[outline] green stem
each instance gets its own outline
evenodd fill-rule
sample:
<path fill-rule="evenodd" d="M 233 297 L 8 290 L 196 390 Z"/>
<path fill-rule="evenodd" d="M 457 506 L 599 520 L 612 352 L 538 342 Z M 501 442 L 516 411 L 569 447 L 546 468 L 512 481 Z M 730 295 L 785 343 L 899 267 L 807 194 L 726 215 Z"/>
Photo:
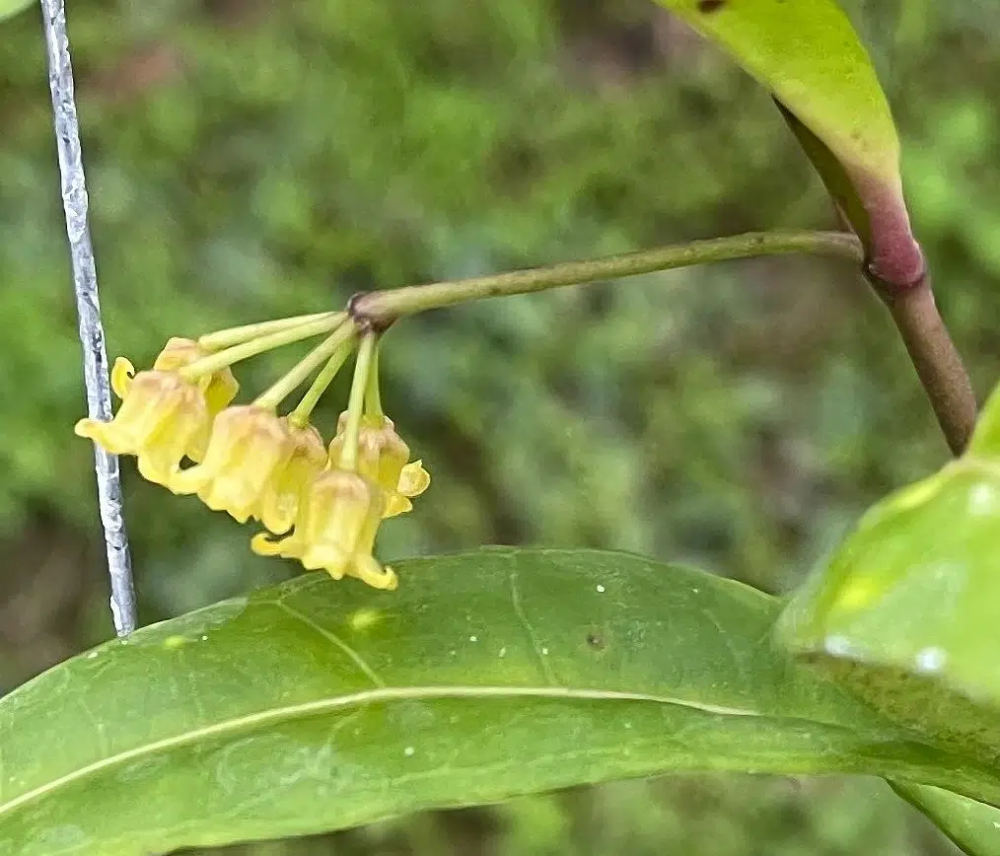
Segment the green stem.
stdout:
<path fill-rule="evenodd" d="M 326 364 L 322 369 L 289 417 L 289 421 L 298 427 L 304 427 L 308 424 L 312 413 L 321 397 L 326 391 L 353 350 L 355 345 L 355 331 L 352 324 L 350 337 L 342 341 L 336 349 L 330 355 Z"/>
<path fill-rule="evenodd" d="M 854 235 L 844 232 L 777 231 L 753 233 L 698 241 L 650 250 L 584 261 L 566 262 L 547 267 L 522 270 L 461 280 L 406 287 L 363 294 L 352 301 L 350 312 L 356 320 L 365 321 L 376 329 L 383 329 L 400 317 L 478 299 L 535 292 L 564 286 L 631 276 L 713 262 L 761 256 L 801 253 L 838 257 L 860 264 L 864 258 L 860 244 Z"/>
<path fill-rule="evenodd" d="M 345 312 L 339 312 L 308 322 L 230 347 L 202 358 L 179 370 L 179 374 L 190 382 L 254 356 L 305 339 L 330 332 L 343 323 L 347 316 Z"/>
<path fill-rule="evenodd" d="M 214 332 L 203 336 L 198 339 L 199 344 L 205 351 L 214 352 L 267 335 L 289 329 L 310 322 L 329 317 L 335 312 L 323 312 L 250 324 Z"/>
<path fill-rule="evenodd" d="M 367 293 L 353 298 L 347 310 L 361 328 L 383 330 L 401 317 L 479 299 L 530 293 L 564 286 L 626 277 L 720 261 L 788 254 L 807 254 L 840 258 L 862 266 L 865 254 L 857 237 L 849 232 L 795 231 L 771 231 L 716 238 L 591 260 L 567 262 L 545 267 Z M 965 448 L 976 419 L 976 403 L 966 371 L 935 306 L 928 279 L 903 295 L 885 297 L 887 290 L 872 282 L 886 301 L 951 448 L 956 454 Z"/>
<path fill-rule="evenodd" d="M 363 337 L 359 348 L 349 397 L 347 422 L 345 427 L 343 448 L 339 464 L 341 468 L 350 471 L 356 471 L 358 462 L 358 447 L 361 421 L 363 413 L 364 400 L 372 365 L 377 336 L 373 333 L 367 333 Z"/>
<path fill-rule="evenodd" d="M 294 367 L 254 401 L 255 406 L 268 409 L 275 409 L 318 368 L 353 338 L 355 331 L 354 323 L 347 321 L 298 363 Z"/>
<path fill-rule="evenodd" d="M 381 400 L 379 378 L 379 355 L 380 351 L 378 340 L 376 343 L 372 359 L 372 366 L 369 375 L 365 398 L 365 413 L 380 417 L 384 416 Z"/>

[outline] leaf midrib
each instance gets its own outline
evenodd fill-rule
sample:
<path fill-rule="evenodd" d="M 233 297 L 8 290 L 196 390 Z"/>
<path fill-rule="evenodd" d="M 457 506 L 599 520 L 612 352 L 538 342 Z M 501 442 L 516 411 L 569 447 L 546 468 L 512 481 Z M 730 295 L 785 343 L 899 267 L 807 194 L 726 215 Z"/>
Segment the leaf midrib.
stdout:
<path fill-rule="evenodd" d="M 758 711 L 707 704 L 679 698 L 617 691 L 551 687 L 453 686 L 416 686 L 412 687 L 383 687 L 351 694 L 280 707 L 232 718 L 139 746 L 86 765 L 22 794 L 0 806 L 0 818 L 30 802 L 80 780 L 127 762 L 191 744 L 201 740 L 251 730 L 265 723 L 287 721 L 325 711 L 386 701 L 457 698 L 521 697 L 601 701 L 635 701 L 678 706 L 726 716 L 763 717 L 768 715 Z"/>

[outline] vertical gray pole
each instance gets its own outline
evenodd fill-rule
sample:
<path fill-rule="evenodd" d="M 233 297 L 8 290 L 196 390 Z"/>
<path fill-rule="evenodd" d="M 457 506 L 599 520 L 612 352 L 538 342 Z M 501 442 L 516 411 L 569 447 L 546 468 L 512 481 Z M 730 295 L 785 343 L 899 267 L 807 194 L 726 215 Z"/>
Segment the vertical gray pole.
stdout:
<path fill-rule="evenodd" d="M 89 417 L 108 421 L 112 416 L 106 348 L 101 318 L 95 265 L 88 223 L 88 196 L 86 188 L 64 4 L 63 0 L 40 0 L 43 15 L 64 211 L 69 242 L 83 356 Z M 133 631 L 137 622 L 130 553 L 122 508 L 122 497 L 118 458 L 95 445 L 96 471 L 100 511 L 105 537 L 111 592 L 111 607 L 116 632 L 122 637 Z"/>

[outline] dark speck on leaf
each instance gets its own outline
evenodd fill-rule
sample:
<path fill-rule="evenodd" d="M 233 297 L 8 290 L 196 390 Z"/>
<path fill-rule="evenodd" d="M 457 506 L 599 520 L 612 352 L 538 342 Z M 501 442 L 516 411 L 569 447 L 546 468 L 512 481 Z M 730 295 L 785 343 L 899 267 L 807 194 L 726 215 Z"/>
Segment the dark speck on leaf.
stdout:
<path fill-rule="evenodd" d="M 596 650 L 603 650 L 606 645 L 605 640 L 598 634 L 594 632 L 588 632 L 586 639 L 588 646 Z"/>
<path fill-rule="evenodd" d="M 726 5 L 726 0 L 699 0 L 698 5 L 698 9 L 701 13 L 708 14 L 716 12 Z"/>

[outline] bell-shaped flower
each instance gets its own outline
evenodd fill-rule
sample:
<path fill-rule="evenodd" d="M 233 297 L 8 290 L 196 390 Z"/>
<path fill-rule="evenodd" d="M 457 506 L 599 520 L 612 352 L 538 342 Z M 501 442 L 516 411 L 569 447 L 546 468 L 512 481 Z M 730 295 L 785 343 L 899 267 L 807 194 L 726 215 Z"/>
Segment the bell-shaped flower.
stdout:
<path fill-rule="evenodd" d="M 212 510 L 225 511 L 242 524 L 254 516 L 276 476 L 284 470 L 294 451 L 295 446 L 286 421 L 279 418 L 272 410 L 251 405 L 228 407 L 215 418 L 203 462 L 178 473 L 171 483 L 170 488 L 177 494 L 196 494 Z"/>
<path fill-rule="evenodd" d="M 204 393 L 209 411 L 213 418 L 231 403 L 239 392 L 239 384 L 229 366 L 203 376 L 196 382 Z M 169 340 L 155 361 L 152 368 L 167 371 L 176 371 L 197 361 L 209 353 L 194 340 L 178 337 L 174 337 Z"/>
<path fill-rule="evenodd" d="M 357 473 L 331 467 L 315 479 L 291 535 L 274 542 L 263 532 L 252 538 L 251 547 L 255 553 L 296 559 L 308 570 L 324 569 L 333 579 L 339 580 L 346 576 L 355 577 L 376 589 L 394 590 L 399 582 L 391 568 L 382 566 L 373 556 L 375 538 L 385 511 L 386 495 L 379 485 Z"/>
<path fill-rule="evenodd" d="M 235 397 L 239 390 L 239 384 L 228 367 L 215 371 L 189 384 L 200 391 L 205 401 L 208 417 L 203 429 L 192 436 L 184 455 L 197 462 L 202 460 L 207 444 L 211 422 Z M 166 344 L 154 362 L 152 371 L 174 374 L 208 354 L 196 341 L 173 336 Z M 136 376 L 135 368 L 127 359 L 119 357 L 115 362 L 111 372 L 111 386 L 117 396 L 124 401 L 128 395 Z"/>
<path fill-rule="evenodd" d="M 89 438 L 111 453 L 121 455 L 136 455 L 140 474 L 151 482 L 168 486 L 179 472 L 180 462 L 203 438 L 207 430 L 210 418 L 204 395 L 198 388 L 173 372 L 153 370 L 141 372 L 128 379 L 128 387 L 122 403 L 113 419 L 107 422 L 87 418 L 79 420 L 74 430 L 78 436 Z M 119 371 L 118 382 L 121 387 L 123 374 Z"/>
<path fill-rule="evenodd" d="M 291 441 L 291 453 L 282 467 L 276 471 L 263 493 L 253 514 L 268 530 L 276 534 L 282 534 L 289 531 L 295 523 L 312 483 L 326 467 L 327 456 L 323 438 L 313 426 L 300 427 L 288 423 L 287 419 L 282 419 Z"/>
<path fill-rule="evenodd" d="M 367 414 L 362 417 L 358 438 L 358 473 L 379 485 L 386 494 L 386 501 L 383 516 L 387 518 L 412 510 L 411 498 L 418 496 L 426 490 L 430 482 L 430 474 L 423 468 L 421 460 L 408 463 L 410 449 L 395 431 L 394 424 L 387 416 Z M 340 463 L 344 448 L 346 423 L 348 415 L 346 411 L 340 415 L 337 434 L 331 442 L 329 448 L 330 466 L 337 467 Z"/>

